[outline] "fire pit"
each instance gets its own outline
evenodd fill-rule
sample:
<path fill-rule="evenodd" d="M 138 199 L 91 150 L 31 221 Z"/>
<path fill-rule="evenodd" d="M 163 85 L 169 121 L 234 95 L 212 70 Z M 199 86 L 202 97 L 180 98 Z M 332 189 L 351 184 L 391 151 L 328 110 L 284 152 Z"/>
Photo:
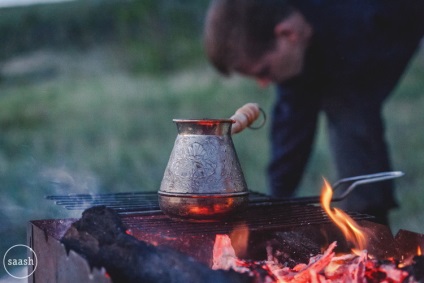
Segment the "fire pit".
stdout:
<path fill-rule="evenodd" d="M 344 236 L 321 208 L 313 205 L 280 205 L 276 206 L 262 205 L 250 205 L 244 215 L 225 222 L 213 223 L 191 223 L 175 221 L 170 219 L 160 212 L 155 212 L 139 214 L 121 214 L 122 223 L 128 228 L 127 232 L 139 240 L 160 247 L 168 247 L 193 258 L 197 261 L 211 267 L 213 262 L 213 251 L 216 235 L 226 234 L 231 238 L 238 257 L 253 260 L 262 260 L 266 258 L 266 246 L 287 243 L 289 247 L 287 258 L 294 261 L 312 256 L 314 250 L 304 251 L 308 246 L 315 247 L 326 247 L 333 241 L 338 241 L 337 252 L 347 252 L 350 247 Z M 60 241 L 65 233 L 76 219 L 49 220 L 30 221 L 28 231 L 28 242 L 36 253 L 39 262 L 37 270 L 32 274 L 29 282 L 112 282 L 105 269 L 92 268 L 84 256 L 73 251 L 67 251 L 65 247 Z M 388 227 L 371 222 L 369 216 L 349 213 L 362 226 L 372 231 L 370 254 L 383 259 L 391 257 L 401 258 L 416 253 L 417 246 L 424 246 L 424 237 L 411 232 L 402 231 L 394 238 Z M 243 237 L 248 231 L 248 239 Z"/>
<path fill-rule="evenodd" d="M 305 198 L 284 200 L 272 198 L 262 194 L 250 192 L 247 210 L 223 221 L 217 222 L 194 223 L 174 220 L 165 215 L 159 210 L 156 193 L 135 193 L 91 195 L 56 196 L 48 197 L 69 209 L 86 209 L 81 219 L 51 219 L 30 221 L 28 229 L 28 243 L 37 255 L 39 268 L 30 276 L 30 282 L 111 282 L 113 277 L 116 283 L 116 274 L 139 274 L 138 269 L 149 268 L 149 274 L 157 278 L 146 282 L 164 282 L 170 276 L 177 282 L 198 282 L 199 278 L 222 278 L 223 282 L 245 282 L 245 275 L 239 277 L 238 273 L 213 273 L 212 266 L 221 266 L 217 261 L 217 244 L 218 250 L 231 251 L 233 262 L 229 265 L 236 269 L 239 265 L 266 272 L 269 268 L 260 264 L 271 257 L 276 258 L 288 268 L 295 268 L 299 263 L 304 264 L 327 249 L 326 256 L 333 259 L 333 253 L 350 253 L 352 243 L 341 230 L 335 219 L 339 218 L 337 211 L 329 207 L 330 202 L 336 200 L 330 194 L 322 198 L 328 203 L 322 205 L 325 209 L 312 203 L 317 202 L 317 198 Z M 345 217 L 351 221 L 356 223 L 367 232 L 365 237 L 368 244 L 366 253 L 377 259 L 411 259 L 417 252 L 417 248 L 424 246 L 424 236 L 407 231 L 400 231 L 394 238 L 389 227 L 372 222 L 372 216 L 349 212 Z M 150 258 L 166 258 L 152 267 L 145 257 Z M 353 183 L 364 182 L 363 177 L 348 178 Z M 217 239 L 228 239 L 229 244 L 221 245 L 222 241 Z M 371 176 L 373 180 L 383 177 L 378 174 Z M 104 254 L 113 256 L 105 261 Z M 184 277 L 192 271 L 194 277 Z M 274 278 L 274 282 L 285 282 Z M 352 184 L 347 191 L 353 189 Z M 169 275 L 175 271 L 177 275 Z M 155 273 L 155 269 L 162 270 Z"/>

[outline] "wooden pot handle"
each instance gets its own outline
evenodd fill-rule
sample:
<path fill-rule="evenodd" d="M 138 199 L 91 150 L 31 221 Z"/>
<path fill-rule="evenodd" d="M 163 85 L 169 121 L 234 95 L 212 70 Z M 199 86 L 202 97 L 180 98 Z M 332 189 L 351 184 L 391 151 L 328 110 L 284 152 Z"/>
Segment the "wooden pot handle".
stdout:
<path fill-rule="evenodd" d="M 257 120 L 261 113 L 262 112 L 263 114 L 263 112 L 257 103 L 247 103 L 237 110 L 234 115 L 229 118 L 232 119 L 236 122 L 232 125 L 232 129 L 231 133 L 234 134 L 238 133 L 245 129 L 245 128 L 250 126 L 253 122 Z"/>

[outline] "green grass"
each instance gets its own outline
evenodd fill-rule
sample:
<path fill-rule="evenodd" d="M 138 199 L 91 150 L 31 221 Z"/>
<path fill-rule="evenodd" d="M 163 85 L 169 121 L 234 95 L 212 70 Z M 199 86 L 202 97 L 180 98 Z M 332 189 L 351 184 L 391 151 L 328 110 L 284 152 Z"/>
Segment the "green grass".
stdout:
<path fill-rule="evenodd" d="M 110 53 L 97 50 L 85 54 L 67 53 L 52 53 L 50 62 L 54 62 L 54 76 L 47 76 L 41 80 L 32 80 L 29 76 L 7 77 L 0 86 L 0 186 L 1 192 L 0 224 L 1 252 L 13 244 L 24 243 L 26 235 L 26 223 L 31 219 L 73 217 L 78 217 L 80 212 L 69 212 L 44 199 L 44 195 L 89 192 L 95 193 L 152 190 L 158 190 L 177 132 L 172 118 L 217 118 L 230 117 L 237 108 L 248 102 L 258 102 L 268 114 L 274 99 L 273 89 L 261 89 L 253 82 L 240 77 L 222 78 L 203 59 L 196 65 L 170 73 L 161 74 L 132 73 Z M 424 208 L 424 176 L 421 171 L 424 166 L 424 135 L 422 129 L 424 102 L 424 50 L 421 50 L 386 107 L 387 133 L 393 157 L 394 169 L 404 171 L 407 175 L 397 181 L 401 208 L 392 215 L 392 223 L 394 232 L 401 228 L 423 233 Z M 268 127 L 256 131 L 248 130 L 236 135 L 233 139 L 250 189 L 266 193 L 265 169 L 269 155 L 268 138 Z M 300 194 L 319 194 L 323 176 L 335 181 L 326 140 L 325 128 L 322 120 L 315 150 L 300 189 Z"/>

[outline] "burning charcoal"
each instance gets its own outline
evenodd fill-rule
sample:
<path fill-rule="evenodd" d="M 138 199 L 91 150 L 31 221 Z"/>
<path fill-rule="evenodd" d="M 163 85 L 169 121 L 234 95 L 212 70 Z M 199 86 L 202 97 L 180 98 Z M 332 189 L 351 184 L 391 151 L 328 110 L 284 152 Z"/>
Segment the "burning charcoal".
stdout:
<path fill-rule="evenodd" d="M 284 232 L 279 232 L 273 233 L 271 237 L 268 238 L 266 242 L 261 244 L 262 239 L 257 240 L 260 244 L 255 244 L 255 250 L 258 254 L 249 255 L 255 259 L 262 259 L 272 257 L 280 263 L 285 265 L 291 268 L 300 263 L 307 263 L 312 255 L 320 254 L 322 248 L 313 240 L 312 240 L 307 236 L 300 232 L 294 231 L 288 231 Z M 263 253 L 268 251 L 268 255 Z"/>
<path fill-rule="evenodd" d="M 245 274 L 241 274 L 234 271 L 213 270 L 189 257 L 174 250 L 164 247 L 157 247 L 138 240 L 132 236 L 125 233 L 126 230 L 117 214 L 112 210 L 103 206 L 89 208 L 83 213 L 82 218 L 72 225 L 61 240 L 68 250 L 72 249 L 85 257 L 93 267 L 104 267 L 114 282 L 153 282 L 157 283 L 180 282 L 253 282 L 252 278 Z"/>

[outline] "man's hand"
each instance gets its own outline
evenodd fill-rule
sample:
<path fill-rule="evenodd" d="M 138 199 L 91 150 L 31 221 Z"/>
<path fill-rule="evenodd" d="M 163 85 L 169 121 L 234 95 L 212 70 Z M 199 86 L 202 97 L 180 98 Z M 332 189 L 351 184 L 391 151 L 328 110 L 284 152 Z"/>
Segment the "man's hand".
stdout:
<path fill-rule="evenodd" d="M 259 116 L 261 111 L 259 105 L 255 103 L 247 103 L 236 111 L 235 114 L 229 119 L 232 119 L 236 122 L 232 125 L 232 129 L 231 134 L 235 134 L 245 129 L 245 128 L 250 126 Z"/>

